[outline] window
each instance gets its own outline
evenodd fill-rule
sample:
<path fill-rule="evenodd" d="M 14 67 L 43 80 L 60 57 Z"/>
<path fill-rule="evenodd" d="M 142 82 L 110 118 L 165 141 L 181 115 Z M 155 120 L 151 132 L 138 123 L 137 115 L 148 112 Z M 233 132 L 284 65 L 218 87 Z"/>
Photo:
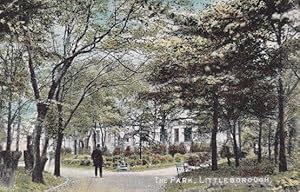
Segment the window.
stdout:
<path fill-rule="evenodd" d="M 184 131 L 184 141 L 187 142 L 191 142 L 192 138 L 192 128 L 185 128 Z"/>
<path fill-rule="evenodd" d="M 177 142 L 179 142 L 179 129 L 174 129 L 174 140 L 175 144 Z"/>

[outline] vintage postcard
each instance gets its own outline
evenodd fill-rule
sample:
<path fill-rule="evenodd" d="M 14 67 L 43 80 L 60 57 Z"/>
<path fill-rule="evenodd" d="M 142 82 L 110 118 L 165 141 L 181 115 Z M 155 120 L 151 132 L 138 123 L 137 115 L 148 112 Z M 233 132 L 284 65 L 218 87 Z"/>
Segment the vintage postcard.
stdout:
<path fill-rule="evenodd" d="M 300 99 L 300 4 L 299 0 L 0 0 L 0 192 L 203 192 L 246 192 L 253 191 L 300 192 Z"/>

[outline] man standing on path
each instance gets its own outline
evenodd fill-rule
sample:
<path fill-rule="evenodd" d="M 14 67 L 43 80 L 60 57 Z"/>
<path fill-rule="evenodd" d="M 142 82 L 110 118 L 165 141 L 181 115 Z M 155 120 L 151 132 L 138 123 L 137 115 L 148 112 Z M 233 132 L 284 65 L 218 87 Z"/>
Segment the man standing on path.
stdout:
<path fill-rule="evenodd" d="M 102 177 L 102 170 L 103 160 L 102 153 L 100 149 L 100 145 L 98 143 L 97 146 L 95 150 L 93 150 L 91 157 L 93 161 L 95 168 L 95 175 L 97 178 L 98 167 L 99 169 L 101 179 Z"/>

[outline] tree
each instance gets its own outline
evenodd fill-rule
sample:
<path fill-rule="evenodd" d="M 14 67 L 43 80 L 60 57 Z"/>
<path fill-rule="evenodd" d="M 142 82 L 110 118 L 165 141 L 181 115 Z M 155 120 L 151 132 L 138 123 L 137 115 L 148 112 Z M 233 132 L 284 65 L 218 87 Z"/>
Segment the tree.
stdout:
<path fill-rule="evenodd" d="M 212 169 L 217 170 L 217 147 L 216 136 L 218 131 L 219 107 L 219 96 L 220 86 L 227 77 L 223 75 L 223 71 L 220 69 L 224 67 L 218 59 L 211 56 L 210 53 L 214 46 L 210 43 L 207 39 L 195 36 L 187 36 L 181 39 L 177 37 L 172 38 L 168 41 L 162 41 L 162 45 L 167 52 L 164 52 L 162 56 L 158 58 L 157 67 L 152 75 L 151 80 L 154 85 L 159 85 L 163 84 L 164 86 L 160 96 L 166 99 L 178 99 L 177 103 L 183 106 L 187 109 L 191 109 L 194 111 L 199 111 L 203 110 L 207 112 L 206 114 L 212 118 L 211 140 L 212 152 Z"/>
<path fill-rule="evenodd" d="M 292 39 L 298 38 L 295 35 L 298 31 L 295 20 L 291 15 L 298 13 L 297 7 L 297 3 L 293 1 L 280 0 L 276 1 L 262 0 L 264 1 L 255 0 L 251 1 L 243 1 L 221 2 L 217 4 L 204 15 L 204 19 L 194 27 L 193 33 L 201 34 L 211 39 L 219 41 L 219 47 L 231 46 L 232 42 L 237 42 L 244 38 L 248 40 L 255 40 L 255 42 L 263 42 L 266 46 L 266 55 L 265 59 L 269 60 L 270 71 L 277 73 L 276 77 L 278 78 L 277 84 L 278 92 L 278 131 L 280 147 L 279 156 L 279 171 L 287 171 L 286 161 L 285 148 L 284 110 L 286 102 L 284 96 L 294 88 L 298 83 L 297 79 L 292 83 L 291 89 L 285 91 L 283 87 L 283 80 L 284 74 L 288 71 L 294 71 L 297 77 L 296 69 L 288 60 L 288 55 L 284 46 L 286 44 Z"/>
<path fill-rule="evenodd" d="M 7 118 L 5 123 L 7 126 L 6 137 L 7 135 L 6 144 L 6 151 L 11 151 L 13 127 L 17 118 L 20 118 L 22 108 L 28 103 L 25 97 L 27 93 L 27 87 L 25 83 L 27 79 L 25 75 L 24 76 L 25 71 L 25 67 L 21 65 L 23 56 L 22 52 L 22 48 L 19 47 L 13 43 L 13 38 L 11 35 L 3 44 L 4 48 L 0 51 L 0 68 L 1 72 L 0 81 L 3 82 L 1 86 L 1 92 L 2 102 L 1 111 L 2 109 Z"/>
<path fill-rule="evenodd" d="M 16 29 L 20 29 L 24 24 L 28 24 L 29 20 L 35 15 L 40 11 L 38 10 L 43 9 L 44 5 L 39 1 L 35 0 L 4 0 L 1 2 L 0 9 L 0 34 L 1 36 L 7 34 L 14 34 L 16 31 Z"/>
<path fill-rule="evenodd" d="M 35 162 L 32 177 L 33 182 L 43 182 L 43 162 L 46 157 L 47 147 L 49 139 L 46 134 L 46 141 L 41 154 L 40 151 L 40 139 L 48 109 L 49 102 L 55 101 L 55 96 L 58 89 L 66 74 L 77 60 L 86 56 L 90 53 L 95 50 L 98 45 L 106 38 L 110 36 L 118 36 L 124 32 L 132 15 L 140 9 L 141 5 L 139 1 L 129 1 L 124 4 L 120 2 L 117 2 L 114 13 L 107 9 L 108 4 L 91 1 L 54 1 L 45 12 L 44 17 L 31 19 L 28 25 L 24 26 L 20 34 L 24 35 L 24 44 L 26 48 L 27 62 L 31 80 L 31 84 L 35 99 L 37 102 L 36 106 L 37 110 L 37 122 L 35 126 L 34 137 L 34 157 Z M 48 85 L 42 88 L 38 81 L 37 68 L 39 63 L 45 64 L 44 70 L 51 71 L 51 79 L 46 81 Z M 110 14 L 104 25 L 99 18 L 94 18 L 95 13 L 99 11 L 103 14 Z M 46 49 L 46 43 L 41 41 L 43 36 L 54 41 L 54 43 L 51 48 L 53 50 Z M 45 57 L 51 57 L 51 64 L 47 61 Z M 61 31 L 54 30 L 61 27 Z M 39 20 L 39 26 L 35 23 Z M 57 42 L 63 42 L 62 45 Z"/>

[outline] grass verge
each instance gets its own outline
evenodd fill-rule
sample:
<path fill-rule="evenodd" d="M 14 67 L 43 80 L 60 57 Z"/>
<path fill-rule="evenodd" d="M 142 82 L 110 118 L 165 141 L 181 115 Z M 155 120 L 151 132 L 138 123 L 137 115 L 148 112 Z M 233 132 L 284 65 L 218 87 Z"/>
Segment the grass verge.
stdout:
<path fill-rule="evenodd" d="M 61 184 L 65 181 L 64 178 L 58 177 L 56 177 L 51 174 L 47 172 L 44 172 L 44 176 L 45 184 L 41 184 L 35 183 L 31 181 L 31 175 L 29 175 L 25 173 L 25 169 L 23 167 L 19 167 L 16 173 L 16 180 L 14 186 L 11 188 L 4 188 L 0 187 L 0 192 L 39 192 L 44 191 L 52 187 L 57 186 Z"/>
<path fill-rule="evenodd" d="M 219 165 L 219 169 L 217 171 L 213 171 L 209 168 L 202 168 L 199 170 L 187 173 L 181 175 L 182 178 L 191 179 L 190 182 L 183 182 L 170 181 L 166 184 L 165 189 L 166 192 L 174 192 L 183 191 L 187 192 L 196 191 L 211 191 L 234 192 L 245 192 L 252 191 L 256 192 L 275 191 L 289 191 L 293 192 L 299 191 L 300 187 L 300 173 L 298 168 L 296 167 L 288 171 L 280 174 L 274 166 L 274 172 L 271 174 L 266 174 L 254 176 L 240 176 L 240 169 L 238 169 L 233 166 L 228 166 L 224 161 Z M 268 178 L 272 183 L 264 183 L 262 184 L 253 182 L 249 183 L 238 183 L 233 184 L 229 183 L 225 184 L 220 184 L 212 185 L 200 182 L 199 177 L 201 177 L 202 181 L 206 178 L 220 178 L 243 177 L 253 177 L 251 178 L 257 177 Z M 258 167 L 257 166 L 252 167 Z"/>
<path fill-rule="evenodd" d="M 131 167 L 129 167 L 129 171 L 132 172 L 138 172 L 150 170 L 157 170 L 165 168 L 167 168 L 175 166 L 175 163 L 167 163 L 167 164 L 149 165 L 143 165 Z M 90 170 L 94 169 L 94 166 L 92 165 L 87 166 L 83 166 L 75 164 L 63 164 L 64 167 L 80 169 L 86 169 Z M 117 172 L 119 171 L 115 168 L 109 167 L 104 167 L 103 170 L 114 171 L 112 172 Z"/>

